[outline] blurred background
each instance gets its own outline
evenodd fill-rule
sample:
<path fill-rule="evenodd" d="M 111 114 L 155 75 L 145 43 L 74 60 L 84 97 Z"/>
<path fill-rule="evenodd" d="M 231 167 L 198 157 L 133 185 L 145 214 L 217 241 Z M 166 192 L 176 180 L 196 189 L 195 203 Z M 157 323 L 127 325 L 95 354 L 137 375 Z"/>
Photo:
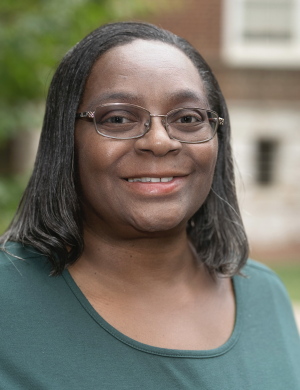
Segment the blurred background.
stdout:
<path fill-rule="evenodd" d="M 0 234 L 4 232 L 14 214 L 33 167 L 43 116 L 45 101 L 50 80 L 60 60 L 70 48 L 96 27 L 107 22 L 125 20 L 139 20 L 151 22 L 185 38 L 196 47 L 208 62 L 216 75 L 228 104 L 231 121 L 239 199 L 244 221 L 251 245 L 251 257 L 267 264 L 277 272 L 286 284 L 298 316 L 300 312 L 300 22 L 300 0 L 63 0 L 13 0 L 2 0 L 0 4 L 0 83 L 1 87 L 0 102 Z"/>

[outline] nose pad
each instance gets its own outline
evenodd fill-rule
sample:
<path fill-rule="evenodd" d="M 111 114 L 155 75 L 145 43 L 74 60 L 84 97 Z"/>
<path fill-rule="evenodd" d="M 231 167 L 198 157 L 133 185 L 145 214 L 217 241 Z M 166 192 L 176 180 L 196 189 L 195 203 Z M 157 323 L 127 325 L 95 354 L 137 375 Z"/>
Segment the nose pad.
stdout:
<path fill-rule="evenodd" d="M 149 131 L 150 127 L 150 120 L 149 120 L 145 122 L 144 125 L 146 129 L 146 131 Z"/>
<path fill-rule="evenodd" d="M 165 129 L 167 130 L 168 123 L 167 122 L 165 118 L 161 119 L 161 122 Z"/>

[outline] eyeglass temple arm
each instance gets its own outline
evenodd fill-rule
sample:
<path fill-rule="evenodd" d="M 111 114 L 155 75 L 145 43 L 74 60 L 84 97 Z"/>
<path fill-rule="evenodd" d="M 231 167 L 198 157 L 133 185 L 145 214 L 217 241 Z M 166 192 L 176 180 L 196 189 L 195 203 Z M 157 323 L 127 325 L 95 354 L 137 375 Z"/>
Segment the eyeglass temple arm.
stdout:
<path fill-rule="evenodd" d="M 94 118 L 94 112 L 90 111 L 87 112 L 77 113 L 75 117 L 76 119 L 85 118 Z"/>
<path fill-rule="evenodd" d="M 220 125 L 223 125 L 224 123 L 224 119 L 220 117 L 217 118 L 219 119 L 211 118 L 208 120 L 216 123 L 218 121 L 219 126 Z"/>

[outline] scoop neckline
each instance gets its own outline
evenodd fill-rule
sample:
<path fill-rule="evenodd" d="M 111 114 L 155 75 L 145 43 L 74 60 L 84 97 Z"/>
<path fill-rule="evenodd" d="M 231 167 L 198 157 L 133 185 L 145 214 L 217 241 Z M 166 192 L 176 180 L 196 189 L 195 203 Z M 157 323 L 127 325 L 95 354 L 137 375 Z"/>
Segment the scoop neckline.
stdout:
<path fill-rule="evenodd" d="M 84 309 L 100 327 L 116 339 L 130 347 L 149 354 L 167 357 L 186 358 L 211 358 L 223 355 L 233 348 L 238 340 L 242 326 L 242 317 L 244 294 L 241 284 L 241 277 L 237 275 L 232 278 L 235 298 L 235 322 L 233 330 L 228 340 L 222 345 L 214 349 L 204 350 L 187 350 L 162 348 L 142 343 L 127 336 L 115 328 L 106 321 L 93 307 L 75 282 L 68 270 L 64 270 L 62 275 L 71 290 Z"/>

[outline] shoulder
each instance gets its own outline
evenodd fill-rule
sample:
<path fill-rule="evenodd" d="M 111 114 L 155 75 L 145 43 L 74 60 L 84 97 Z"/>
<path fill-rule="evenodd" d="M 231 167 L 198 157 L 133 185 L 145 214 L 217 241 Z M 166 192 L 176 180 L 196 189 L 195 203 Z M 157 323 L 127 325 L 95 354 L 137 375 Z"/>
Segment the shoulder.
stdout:
<path fill-rule="evenodd" d="M 294 324 L 293 311 L 290 299 L 287 291 L 282 281 L 277 274 L 268 267 L 256 261 L 248 260 L 245 266 L 242 270 L 244 277 L 239 277 L 240 284 L 244 286 L 243 290 L 247 296 L 248 305 L 265 314 L 268 313 L 271 317 L 271 313 L 281 313 L 281 317 L 288 319 L 290 319 Z"/>
<path fill-rule="evenodd" d="M 244 356 L 246 350 L 248 362 L 259 362 L 255 369 L 263 376 L 267 374 L 273 376 L 280 372 L 290 384 L 298 381 L 298 368 L 300 360 L 300 341 L 291 303 L 290 299 L 284 285 L 278 275 L 266 266 L 257 262 L 252 260 L 248 260 L 247 264 L 243 267 L 242 272 L 243 276 L 234 277 L 237 307 L 237 316 L 236 325 L 241 324 L 239 329 L 242 329 L 238 345 Z M 297 388 L 295 387 L 286 385 L 286 388 Z"/>
<path fill-rule="evenodd" d="M 63 277 L 58 277 L 50 276 L 51 266 L 48 262 L 46 257 L 41 254 L 38 250 L 30 246 L 23 246 L 19 243 L 14 243 L 10 242 L 0 249 L 0 327 L 13 322 L 20 323 L 20 318 L 22 318 L 22 327 L 25 322 L 29 323 L 33 317 L 38 320 L 39 313 L 42 313 L 45 309 L 50 310 L 51 305 L 57 304 L 61 296 L 68 293 Z"/>
<path fill-rule="evenodd" d="M 281 291 L 282 293 L 286 294 L 286 289 L 283 283 L 277 274 L 265 265 L 256 261 L 249 259 L 246 264 L 242 270 L 243 276 L 250 282 L 248 283 L 258 287 L 263 286 L 264 288 L 268 288 Z"/>
<path fill-rule="evenodd" d="M 0 277 L 2 286 L 9 283 L 13 279 L 23 278 L 27 279 L 36 274 L 41 274 L 49 275 L 51 269 L 46 257 L 41 254 L 38 250 L 30 246 L 23 246 L 22 244 L 15 242 L 8 242 L 3 247 L 3 243 L 0 247 Z"/>

